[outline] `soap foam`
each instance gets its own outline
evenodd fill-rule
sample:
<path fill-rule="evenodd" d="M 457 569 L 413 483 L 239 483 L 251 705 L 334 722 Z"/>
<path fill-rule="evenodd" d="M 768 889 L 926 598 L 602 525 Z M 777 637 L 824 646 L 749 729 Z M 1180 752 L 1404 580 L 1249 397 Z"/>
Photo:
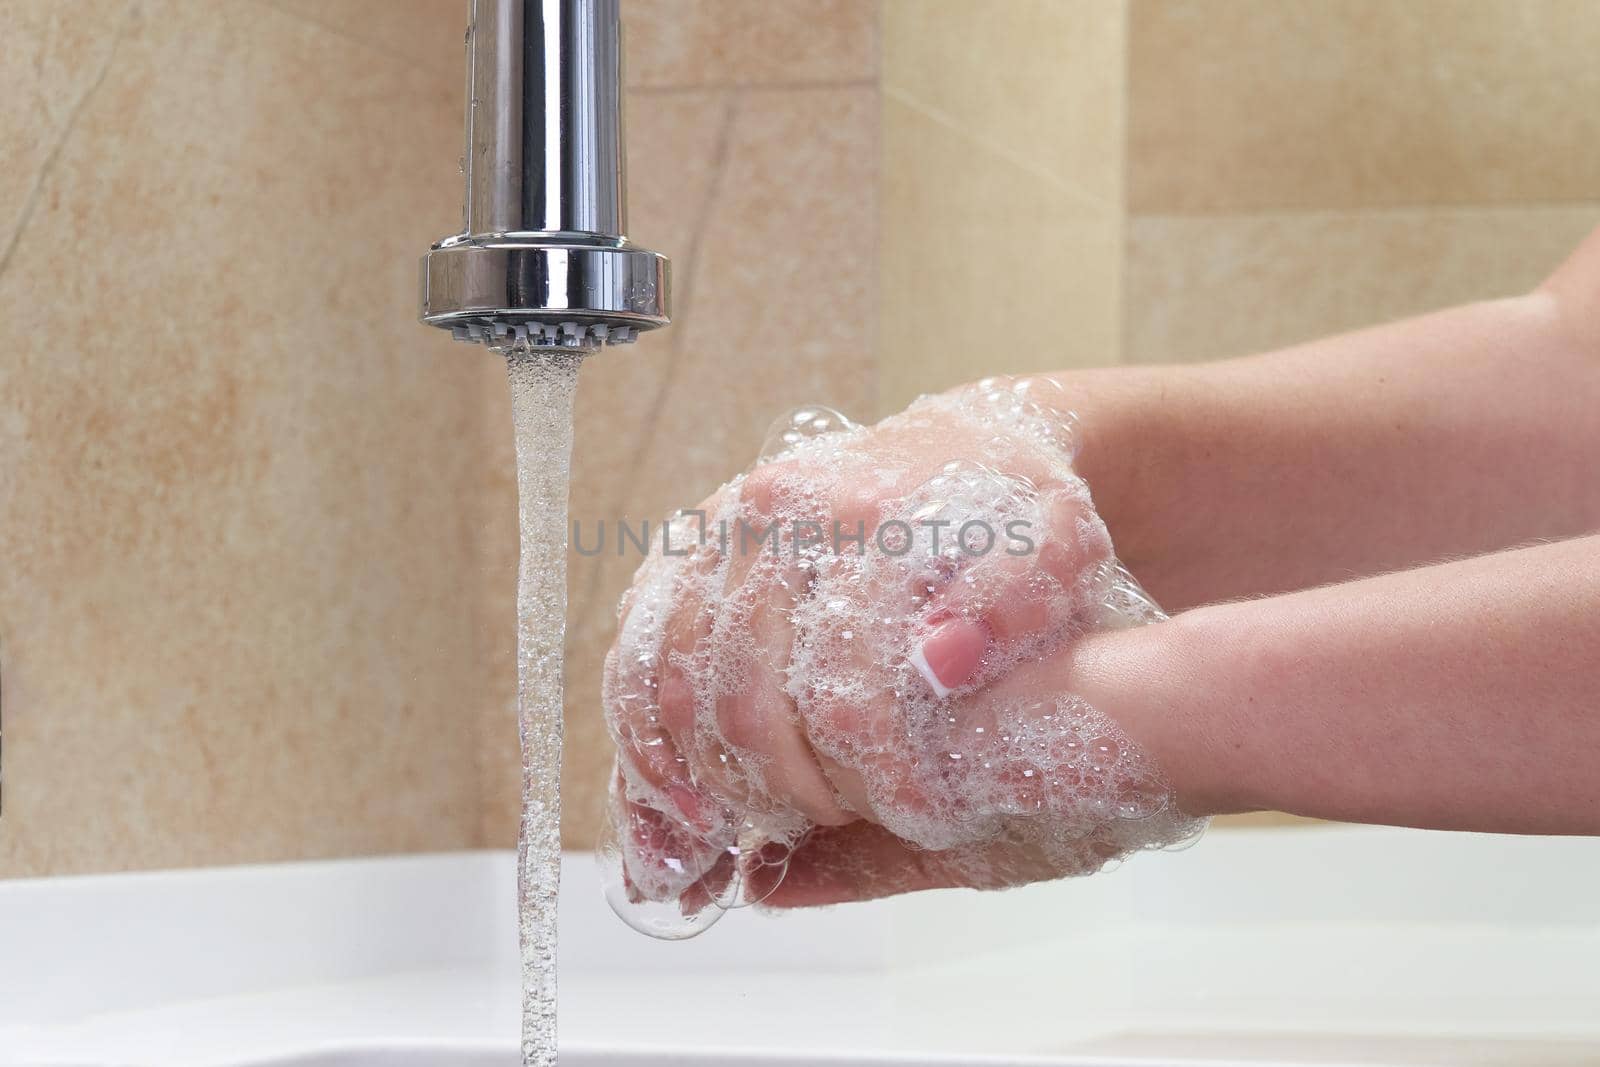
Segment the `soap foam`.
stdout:
<path fill-rule="evenodd" d="M 1190 841 L 1206 825 L 1177 811 L 1160 773 L 1111 720 L 1071 693 L 1003 703 L 979 694 L 1018 665 L 1049 656 L 1086 631 L 1154 622 L 1165 617 L 1113 555 L 1110 539 L 1073 464 L 1080 435 L 1057 384 L 1048 379 L 989 379 L 955 393 L 924 398 L 869 430 L 820 405 L 799 409 L 773 427 L 755 467 L 722 487 L 704 514 L 681 513 L 669 521 L 670 544 L 694 546 L 683 556 L 655 552 L 642 564 L 620 614 L 618 639 L 607 660 L 603 692 L 607 722 L 620 751 L 602 857 L 616 875 L 607 895 L 625 921 L 657 937 L 690 937 L 732 909 L 770 894 L 813 825 L 768 786 L 764 754 L 746 744 L 730 707 L 764 677 L 777 677 L 816 756 L 865 783 L 865 809 L 855 811 L 919 850 L 952 881 L 984 888 L 1095 871 L 1133 851 Z M 922 641 L 954 616 L 978 621 L 989 629 L 989 645 L 974 677 L 951 690 L 932 683 L 918 662 Z M 687 685 L 692 717 L 675 727 L 663 718 L 660 687 Z M 776 618 L 793 629 L 786 653 L 760 646 Z M 930 453 L 954 435 L 962 456 L 928 469 Z M 696 817 L 679 802 L 686 793 L 710 801 Z"/>

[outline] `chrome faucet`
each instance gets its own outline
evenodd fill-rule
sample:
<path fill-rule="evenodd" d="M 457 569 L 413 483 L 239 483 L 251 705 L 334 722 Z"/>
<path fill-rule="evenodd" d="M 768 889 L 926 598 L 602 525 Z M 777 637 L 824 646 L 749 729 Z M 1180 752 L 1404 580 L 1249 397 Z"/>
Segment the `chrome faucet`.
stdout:
<path fill-rule="evenodd" d="M 472 0 L 466 37 L 467 83 L 464 231 L 436 242 L 422 259 L 420 320 L 452 331 L 457 338 L 497 348 L 589 348 L 633 341 L 639 332 L 669 323 L 669 260 L 627 241 L 619 0 Z"/>

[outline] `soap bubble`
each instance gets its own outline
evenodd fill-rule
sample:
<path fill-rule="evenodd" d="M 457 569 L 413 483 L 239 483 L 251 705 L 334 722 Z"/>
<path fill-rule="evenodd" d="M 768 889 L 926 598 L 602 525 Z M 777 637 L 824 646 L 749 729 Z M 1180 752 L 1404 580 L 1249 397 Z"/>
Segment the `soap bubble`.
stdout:
<path fill-rule="evenodd" d="M 822 435 L 858 429 L 857 425 L 841 413 L 824 405 L 810 405 L 795 408 L 773 421 L 765 437 L 758 456 L 759 463 L 792 450 L 796 446 Z"/>
<path fill-rule="evenodd" d="M 699 834 L 682 821 L 629 797 L 625 778 L 619 772 L 614 779 L 596 855 L 605 899 L 615 913 L 632 928 L 662 940 L 679 940 L 694 936 L 716 922 L 733 904 L 738 893 L 737 851 Z"/>
<path fill-rule="evenodd" d="M 604 826 L 601 840 L 596 852 L 604 898 L 615 914 L 632 929 L 660 940 L 683 940 L 699 934 L 719 920 L 727 909 L 720 906 L 711 906 L 711 895 L 689 888 L 676 895 L 660 898 L 647 897 L 631 881 L 627 874 L 623 848 L 616 828 L 608 821 Z"/>
<path fill-rule="evenodd" d="M 1208 820 L 1194 820 L 1187 832 L 1170 841 L 1157 845 L 1162 851 L 1171 852 L 1182 852 L 1199 842 L 1208 826 Z"/>
<path fill-rule="evenodd" d="M 634 930 L 660 940 L 680 940 L 695 936 L 717 922 L 725 912 L 761 903 L 779 887 L 786 873 L 793 852 L 786 838 L 774 838 L 755 821 L 747 820 L 730 832 L 725 826 L 703 834 L 660 811 L 626 799 L 614 789 L 596 852 L 604 898 L 615 914 Z"/>
<path fill-rule="evenodd" d="M 761 903 L 779 888 L 787 873 L 793 850 L 787 843 L 780 841 L 767 841 L 750 847 L 746 853 L 746 862 L 741 868 L 740 889 L 735 906 L 742 907 Z"/>
<path fill-rule="evenodd" d="M 1099 621 L 1102 627 L 1116 629 L 1148 624 L 1168 619 L 1167 615 L 1154 601 L 1133 576 L 1121 563 L 1113 561 L 1096 577 L 1104 584 L 1105 592 Z"/>
<path fill-rule="evenodd" d="M 1001 442 L 1019 435 L 1038 445 L 1045 446 L 1069 463 L 1077 457 L 1080 435 L 1077 415 L 1071 410 L 1065 386 L 1051 377 L 1018 378 L 995 377 L 983 379 L 957 394 L 957 399 L 985 424 L 1002 429 Z"/>

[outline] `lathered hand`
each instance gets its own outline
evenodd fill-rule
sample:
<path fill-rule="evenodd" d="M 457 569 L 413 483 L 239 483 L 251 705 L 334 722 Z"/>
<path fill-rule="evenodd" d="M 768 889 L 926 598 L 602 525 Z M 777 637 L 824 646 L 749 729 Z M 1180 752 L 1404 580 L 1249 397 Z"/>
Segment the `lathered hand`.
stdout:
<path fill-rule="evenodd" d="M 653 933 L 679 937 L 715 919 L 724 908 L 768 897 L 794 868 L 780 902 L 837 899 L 840 880 L 856 879 L 859 897 L 936 884 L 994 886 L 1091 871 L 1127 851 L 1192 835 L 1199 825 L 1171 810 L 1159 776 L 1110 720 L 1067 692 L 1009 690 L 1002 684 L 1022 666 L 1041 662 L 1087 631 L 1160 617 L 1113 556 L 1109 537 L 1074 466 L 1075 430 L 1058 387 L 1048 380 L 993 380 L 918 403 L 869 429 L 824 409 L 806 409 L 778 426 L 756 467 L 671 524 L 668 542 L 682 554 L 655 553 L 642 567 L 622 607 L 618 640 L 606 662 L 605 711 L 619 754 L 611 801 L 619 911 Z"/>

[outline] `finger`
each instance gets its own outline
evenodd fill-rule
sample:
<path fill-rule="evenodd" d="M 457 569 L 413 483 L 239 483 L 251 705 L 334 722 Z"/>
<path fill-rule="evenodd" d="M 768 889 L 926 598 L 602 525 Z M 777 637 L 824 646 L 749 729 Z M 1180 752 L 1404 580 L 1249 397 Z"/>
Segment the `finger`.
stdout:
<path fill-rule="evenodd" d="M 932 592 L 924 616 L 934 625 L 954 616 L 982 623 L 994 643 L 1007 643 L 1059 632 L 1076 620 L 1082 620 L 1103 595 L 1104 564 L 1111 559 L 1111 541 L 1086 497 L 1067 491 L 1051 491 L 1042 502 L 1042 528 L 1025 531 L 1026 541 L 962 560 L 959 572 Z"/>
<path fill-rule="evenodd" d="M 816 586 L 804 610 L 796 614 L 796 653 L 789 683 L 799 703 L 800 723 L 807 744 L 843 811 L 879 822 L 890 812 L 912 818 L 928 809 L 907 741 L 912 728 L 905 720 L 904 694 L 896 678 L 907 654 L 908 626 L 914 625 L 908 602 L 897 586 L 905 571 L 897 567 L 880 568 L 846 553 L 830 553 L 818 562 Z M 874 525 L 878 505 L 864 497 L 834 500 L 845 521 Z M 935 654 L 951 650 L 948 643 L 935 646 Z"/>
<path fill-rule="evenodd" d="M 910 846 L 881 827 L 871 823 L 860 821 L 839 827 L 821 827 L 812 831 L 791 856 L 784 879 L 762 904 L 772 908 L 808 907 L 877 898 L 940 886 L 924 866 L 927 853 Z"/>
<path fill-rule="evenodd" d="M 893 690 L 865 693 L 855 686 L 834 687 L 826 684 L 806 690 L 801 701 L 803 727 L 820 768 L 844 809 L 857 816 L 881 823 L 889 818 L 912 819 L 926 815 L 932 807 L 924 789 L 925 776 L 919 773 L 915 747 L 907 742 L 915 730 L 904 719 L 903 703 Z M 834 641 L 832 651 L 846 659 L 829 663 L 822 674 L 846 678 L 862 676 L 873 654 L 863 643 Z M 823 640 L 813 635 L 814 645 L 823 645 Z"/>
<path fill-rule="evenodd" d="M 772 546 L 731 551 L 726 589 L 712 634 L 714 669 L 723 682 L 716 704 L 716 719 L 723 741 L 739 761 L 752 804 L 778 813 L 798 812 L 814 823 L 840 824 L 854 817 L 841 807 L 810 746 L 787 686 L 794 636 L 792 617 L 796 606 L 811 594 L 811 558 L 785 523 L 815 505 L 802 481 L 806 474 L 797 464 L 778 462 L 759 467 L 741 485 L 741 516 L 757 526 L 780 522 L 778 538 Z M 810 519 L 824 529 L 824 519 Z"/>
<path fill-rule="evenodd" d="M 981 623 L 957 616 L 940 623 L 913 649 L 909 656 L 910 661 L 938 698 L 942 699 L 974 678 L 979 672 L 990 643 L 989 629 Z"/>
<path fill-rule="evenodd" d="M 676 589 L 664 631 L 659 672 L 659 720 L 681 757 L 694 797 L 677 798 L 699 830 L 710 831 L 721 820 L 723 807 L 742 807 L 746 802 L 745 790 L 717 736 L 711 711 L 696 685 L 696 676 L 704 677 L 708 670 L 707 659 L 711 653 L 710 639 L 718 605 L 704 598 L 718 595 L 708 584 L 715 580 L 721 557 L 709 550 L 686 561 L 685 575 Z"/>
<path fill-rule="evenodd" d="M 686 557 L 679 552 L 653 554 L 641 566 L 622 604 L 616 640 L 606 659 L 603 692 L 607 726 L 630 773 L 643 786 L 647 786 L 663 808 L 673 808 L 698 826 L 708 826 L 712 805 L 698 796 L 686 755 L 673 736 L 663 708 L 663 685 L 670 696 L 681 681 L 680 672 L 667 671 L 672 650 L 670 639 L 674 613 L 684 607 L 704 567 L 715 562 L 715 549 L 697 535 L 694 513 L 687 513 L 668 519 L 671 543 L 686 547 L 701 540 L 701 547 Z M 705 508 L 715 507 L 716 497 Z"/>
<path fill-rule="evenodd" d="M 743 592 L 753 603 L 749 616 L 736 618 L 734 625 L 747 628 L 748 652 L 735 657 L 744 661 L 728 671 L 740 681 L 718 697 L 717 720 L 724 739 L 745 770 L 747 784 L 758 788 L 760 797 L 752 797 L 770 810 L 782 813 L 797 811 L 812 822 L 827 825 L 843 824 L 855 817 L 840 804 L 809 743 L 795 703 L 785 687 L 793 640 L 792 612 L 796 599 L 807 595 L 804 569 L 792 565 L 756 566 L 747 577 Z"/>
<path fill-rule="evenodd" d="M 945 888 L 995 889 L 1095 872 L 1117 853 L 1114 846 L 1091 835 L 1048 848 L 1006 841 L 980 842 L 944 850 L 925 850 L 909 844 L 878 825 L 859 821 L 844 827 L 818 828 L 812 832 L 790 858 L 784 879 L 762 902 L 770 908 L 797 908 L 875 899 L 912 892 Z"/>
<path fill-rule="evenodd" d="M 616 746 L 618 758 L 639 781 L 674 804 L 683 816 L 697 822 L 704 820 L 703 805 L 693 787 L 686 764 L 662 721 L 659 706 L 659 653 L 627 652 L 615 644 L 606 657 L 604 695 L 606 724 Z"/>
<path fill-rule="evenodd" d="M 717 854 L 700 878 L 681 892 L 677 900 L 680 913 L 686 917 L 693 917 L 708 907 L 721 906 L 730 886 L 738 872 L 737 862 L 733 854 L 725 850 Z"/>
<path fill-rule="evenodd" d="M 713 870 L 723 850 L 698 836 L 678 818 L 636 798 L 620 768 L 612 785 L 610 813 L 620 852 L 624 882 L 629 900 L 676 901 Z"/>

